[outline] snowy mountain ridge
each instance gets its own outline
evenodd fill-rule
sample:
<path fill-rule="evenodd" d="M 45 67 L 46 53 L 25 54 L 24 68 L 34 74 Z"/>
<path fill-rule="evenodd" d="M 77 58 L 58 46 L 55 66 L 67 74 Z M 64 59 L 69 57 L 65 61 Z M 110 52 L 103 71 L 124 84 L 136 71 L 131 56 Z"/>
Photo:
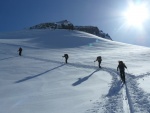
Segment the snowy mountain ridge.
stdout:
<path fill-rule="evenodd" d="M 104 33 L 101 29 L 100 31 L 99 28 L 95 26 L 77 26 L 70 22 L 71 21 L 65 20 L 61 20 L 63 21 L 55 22 L 51 22 L 38 24 L 34 26 L 30 27 L 30 29 L 62 29 L 77 30 L 82 31 L 93 34 L 97 36 L 99 36 L 106 39 L 112 40 L 108 33 Z"/>

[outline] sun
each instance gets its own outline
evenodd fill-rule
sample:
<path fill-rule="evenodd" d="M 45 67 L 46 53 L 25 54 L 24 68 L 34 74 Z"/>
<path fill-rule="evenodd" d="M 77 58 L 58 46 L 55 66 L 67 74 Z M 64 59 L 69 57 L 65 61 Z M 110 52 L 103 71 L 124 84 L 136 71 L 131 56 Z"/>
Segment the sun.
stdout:
<path fill-rule="evenodd" d="M 148 19 L 149 15 L 148 10 L 146 6 L 147 5 L 141 4 L 136 5 L 134 4 L 130 4 L 129 8 L 128 9 L 124 14 L 126 20 L 129 25 L 138 26 L 140 26 Z"/>

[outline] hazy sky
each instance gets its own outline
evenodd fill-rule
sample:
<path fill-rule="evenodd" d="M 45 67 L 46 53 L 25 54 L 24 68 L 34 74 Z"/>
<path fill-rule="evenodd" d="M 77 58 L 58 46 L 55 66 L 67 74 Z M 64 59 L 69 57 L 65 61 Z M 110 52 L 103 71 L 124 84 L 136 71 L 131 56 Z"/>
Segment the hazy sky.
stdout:
<path fill-rule="evenodd" d="M 147 19 L 142 25 L 142 27 L 133 26 L 129 26 L 127 21 L 123 16 L 122 14 L 129 8 L 129 3 L 132 2 L 136 4 L 141 4 L 145 2 L 147 4 L 147 8 L 149 8 L 148 6 L 150 5 L 147 0 L 0 0 L 0 32 L 4 32 L 20 30 L 40 23 L 47 22 L 55 22 L 67 19 L 75 25 L 90 25 L 97 26 L 98 28 L 111 36 L 113 40 L 128 43 L 146 46 L 150 46 L 150 38 L 149 40 L 150 32 L 150 21 Z"/>

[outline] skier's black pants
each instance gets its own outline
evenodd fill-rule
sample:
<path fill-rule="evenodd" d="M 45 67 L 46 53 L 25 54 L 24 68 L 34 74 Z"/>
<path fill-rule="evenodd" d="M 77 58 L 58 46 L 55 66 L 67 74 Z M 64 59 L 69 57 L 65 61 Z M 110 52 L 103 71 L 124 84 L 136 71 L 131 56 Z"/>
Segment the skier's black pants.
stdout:
<path fill-rule="evenodd" d="M 124 70 L 120 70 L 120 76 L 123 82 L 125 82 L 125 74 Z"/>
<path fill-rule="evenodd" d="M 100 63 L 101 65 L 101 61 L 98 61 L 99 68 L 101 68 Z"/>
<path fill-rule="evenodd" d="M 65 62 L 67 63 L 68 58 L 65 58 Z"/>
<path fill-rule="evenodd" d="M 20 57 L 22 53 L 20 50 L 19 53 Z"/>

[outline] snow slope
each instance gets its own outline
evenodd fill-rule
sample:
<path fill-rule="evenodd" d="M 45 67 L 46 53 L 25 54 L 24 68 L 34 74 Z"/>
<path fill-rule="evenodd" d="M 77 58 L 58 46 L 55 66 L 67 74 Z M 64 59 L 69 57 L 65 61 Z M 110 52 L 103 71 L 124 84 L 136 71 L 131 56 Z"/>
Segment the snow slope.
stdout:
<path fill-rule="evenodd" d="M 106 40 L 84 32 L 63 30 L 50 30 L 27 30 L 5 33 L 0 33 L 0 83 L 0 113 L 150 113 L 150 86 L 148 85 L 150 78 L 149 64 L 150 58 L 150 50 L 149 48 L 132 45 Z M 126 71 L 127 86 L 121 84 L 119 74 L 116 69 L 118 64 L 118 60 L 123 60 L 128 68 Z M 102 69 L 98 69 L 97 63 L 92 62 L 100 55 L 102 56 Z M 68 53 L 69 57 L 68 64 L 65 64 L 62 57 L 64 53 Z M 23 56 L 19 57 L 17 51 L 20 46 L 23 48 Z"/>

